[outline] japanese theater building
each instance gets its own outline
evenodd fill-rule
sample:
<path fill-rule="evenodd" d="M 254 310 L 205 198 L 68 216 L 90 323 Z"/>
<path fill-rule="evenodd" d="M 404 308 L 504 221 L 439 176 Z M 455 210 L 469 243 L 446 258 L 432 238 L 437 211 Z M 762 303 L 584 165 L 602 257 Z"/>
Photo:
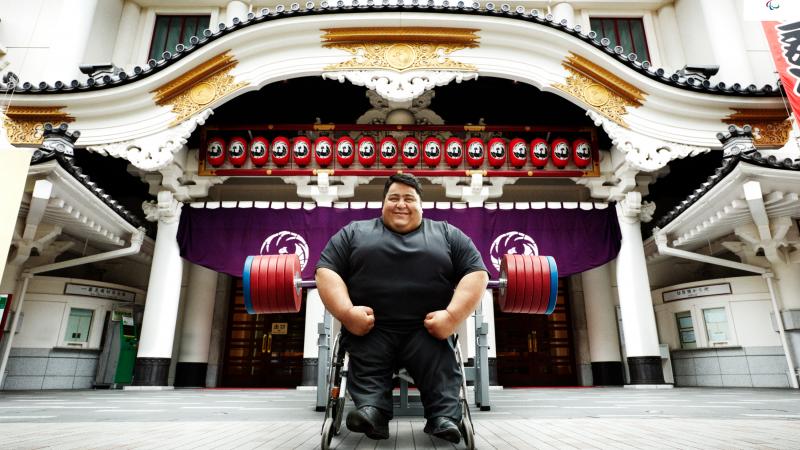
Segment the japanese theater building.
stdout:
<path fill-rule="evenodd" d="M 503 253 L 553 255 L 558 267 L 557 305 L 552 315 L 508 313 L 495 291 L 487 291 L 480 308 L 487 324 L 492 384 L 503 386 L 739 386 L 796 388 L 800 349 L 800 133 L 789 104 L 796 88 L 800 25 L 777 17 L 778 27 L 752 19 L 765 2 L 744 0 L 524 1 L 509 4 L 434 0 L 347 0 L 281 4 L 272 1 L 206 0 L 39 0 L 0 4 L 0 92 L 3 113 L 0 248 L 5 253 L 0 294 L 3 321 L 0 369 L 3 390 L 111 387 L 291 387 L 316 385 L 318 329 L 324 311 L 316 289 L 305 290 L 298 313 L 248 314 L 242 276 L 246 257 L 261 254 L 298 254 L 306 280 L 328 238 L 350 220 L 378 217 L 384 181 L 398 171 L 417 175 L 424 184 L 424 216 L 456 224 L 473 239 L 495 280 Z M 475 331 L 465 328 L 468 357 L 475 356 Z M 772 53 L 788 58 L 777 71 Z"/>

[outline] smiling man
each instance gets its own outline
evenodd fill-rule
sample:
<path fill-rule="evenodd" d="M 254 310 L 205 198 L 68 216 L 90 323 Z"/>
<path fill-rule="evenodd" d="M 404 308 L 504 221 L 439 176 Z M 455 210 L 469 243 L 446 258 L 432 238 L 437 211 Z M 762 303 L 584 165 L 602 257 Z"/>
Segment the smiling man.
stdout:
<path fill-rule="evenodd" d="M 350 354 L 349 391 L 357 409 L 347 415 L 346 425 L 351 431 L 364 433 L 371 439 L 389 438 L 388 422 L 392 417 L 392 373 L 405 366 L 419 388 L 426 420 L 425 432 L 455 443 L 460 441 L 459 425 L 462 413 L 459 398 L 461 374 L 454 354 L 452 336 L 457 327 L 476 309 L 488 282 L 488 273 L 474 244 L 462 231 L 446 223 L 422 218 L 422 189 L 417 179 L 410 175 L 398 174 L 390 177 L 385 184 L 381 218 L 352 222 L 332 237 L 323 251 L 316 268 L 316 283 L 325 307 L 343 324 L 342 343 Z"/>

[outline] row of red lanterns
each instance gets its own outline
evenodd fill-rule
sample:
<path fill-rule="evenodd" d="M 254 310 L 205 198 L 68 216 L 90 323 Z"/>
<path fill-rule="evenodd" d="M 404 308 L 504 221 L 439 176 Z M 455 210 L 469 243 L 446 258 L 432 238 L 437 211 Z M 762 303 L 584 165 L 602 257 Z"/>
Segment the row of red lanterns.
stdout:
<path fill-rule="evenodd" d="M 347 168 L 357 160 L 362 167 L 368 168 L 379 162 L 382 166 L 391 167 L 400 161 L 408 167 L 415 167 L 421 161 L 430 168 L 436 167 L 443 161 L 452 168 L 460 167 L 464 161 L 472 168 L 481 168 L 486 160 L 492 168 L 500 168 L 508 161 L 512 167 L 521 168 L 529 161 L 536 168 L 544 168 L 550 159 L 556 168 L 565 168 L 571 160 L 579 168 L 585 168 L 591 164 L 591 146 L 586 139 L 577 139 L 571 142 L 562 138 L 557 138 L 548 143 L 545 139 L 538 138 L 529 142 L 520 138 L 513 139 L 509 142 L 502 138 L 492 138 L 486 144 L 481 138 L 470 138 L 465 141 L 456 137 L 447 138 L 443 144 L 440 138 L 428 137 L 421 144 L 417 138 L 409 136 L 399 142 L 391 136 L 383 137 L 379 143 L 371 136 L 362 136 L 356 141 L 348 136 L 343 136 L 334 141 L 331 137 L 323 136 L 311 141 L 308 137 L 300 136 L 290 140 L 286 137 L 275 137 L 270 144 L 266 138 L 256 137 L 249 142 L 241 137 L 233 137 L 227 143 L 221 136 L 210 139 L 207 146 L 207 160 L 212 167 L 221 167 L 227 159 L 235 167 L 243 167 L 248 157 L 254 166 L 262 167 L 271 159 L 275 166 L 282 167 L 288 165 L 291 158 L 295 166 L 304 167 L 310 164 L 313 158 L 317 166 L 324 168 L 330 166 L 335 159 L 338 167 Z"/>

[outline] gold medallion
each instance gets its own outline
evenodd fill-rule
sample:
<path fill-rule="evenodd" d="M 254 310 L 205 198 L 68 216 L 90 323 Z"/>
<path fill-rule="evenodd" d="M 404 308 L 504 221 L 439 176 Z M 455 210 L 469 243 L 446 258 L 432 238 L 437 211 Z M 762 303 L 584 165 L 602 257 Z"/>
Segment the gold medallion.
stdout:
<path fill-rule="evenodd" d="M 189 96 L 191 101 L 198 105 L 205 105 L 213 101 L 216 95 L 216 90 L 214 86 L 209 83 L 205 82 L 200 82 L 191 88 L 189 92 Z"/>
<path fill-rule="evenodd" d="M 416 51 L 409 45 L 400 43 L 398 44 L 393 44 L 386 49 L 384 54 L 387 62 L 391 67 L 397 70 L 402 70 L 411 66 L 414 62 L 416 58 Z"/>

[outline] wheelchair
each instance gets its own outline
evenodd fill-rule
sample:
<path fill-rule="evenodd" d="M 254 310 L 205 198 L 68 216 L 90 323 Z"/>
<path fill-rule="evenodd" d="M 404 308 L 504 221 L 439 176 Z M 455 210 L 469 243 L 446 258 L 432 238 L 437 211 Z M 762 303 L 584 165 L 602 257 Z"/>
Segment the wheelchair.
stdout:
<path fill-rule="evenodd" d="M 341 333 L 337 333 L 331 353 L 331 361 L 327 381 L 327 402 L 325 406 L 325 418 L 321 432 L 321 450 L 329 450 L 334 437 L 340 433 L 342 425 L 342 419 L 345 408 L 347 393 L 347 379 L 349 363 L 349 356 L 340 343 Z M 456 335 L 454 349 L 460 369 L 462 381 L 460 393 L 460 400 L 462 408 L 462 419 L 459 427 L 467 450 L 474 450 L 474 429 L 470 413 L 469 404 L 467 400 L 467 379 L 458 342 L 458 335 Z M 407 408 L 408 400 L 407 379 L 401 373 L 401 387 L 400 402 L 401 408 Z M 402 413 L 398 415 L 410 415 Z"/>

